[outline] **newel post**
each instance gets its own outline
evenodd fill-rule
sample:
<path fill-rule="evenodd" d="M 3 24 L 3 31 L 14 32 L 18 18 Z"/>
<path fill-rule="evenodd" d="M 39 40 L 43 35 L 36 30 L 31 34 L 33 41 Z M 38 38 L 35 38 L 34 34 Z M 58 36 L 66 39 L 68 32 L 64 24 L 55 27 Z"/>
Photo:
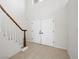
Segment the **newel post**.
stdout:
<path fill-rule="evenodd" d="M 26 31 L 28 30 L 22 30 L 24 31 L 24 35 L 23 44 L 23 48 L 26 47 Z"/>

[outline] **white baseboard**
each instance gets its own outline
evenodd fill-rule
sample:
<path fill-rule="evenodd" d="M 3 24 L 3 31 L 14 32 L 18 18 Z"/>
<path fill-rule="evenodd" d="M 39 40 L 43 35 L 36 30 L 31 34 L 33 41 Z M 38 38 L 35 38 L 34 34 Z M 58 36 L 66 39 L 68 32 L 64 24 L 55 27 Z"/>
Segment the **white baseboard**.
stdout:
<path fill-rule="evenodd" d="M 25 47 L 20 50 L 23 51 L 23 52 L 27 50 L 28 48 L 29 47 Z"/>

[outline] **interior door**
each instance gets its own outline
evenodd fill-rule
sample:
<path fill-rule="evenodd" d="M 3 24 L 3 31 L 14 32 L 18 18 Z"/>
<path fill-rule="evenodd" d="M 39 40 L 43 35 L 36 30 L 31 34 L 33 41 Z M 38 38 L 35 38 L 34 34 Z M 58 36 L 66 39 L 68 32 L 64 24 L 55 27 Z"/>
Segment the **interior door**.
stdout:
<path fill-rule="evenodd" d="M 45 20 L 35 20 L 31 23 L 33 23 L 32 26 L 32 41 L 38 43 L 46 45 L 53 46 L 54 34 L 54 30 L 53 26 L 54 28 L 53 24 L 53 20 L 52 19 L 49 19 Z"/>
<path fill-rule="evenodd" d="M 54 32 L 53 26 L 53 22 L 52 19 L 47 19 L 49 20 L 42 20 L 41 23 L 42 27 L 41 25 L 41 30 L 43 33 L 41 35 L 42 40 L 42 44 L 46 45 L 53 46 L 54 35 L 53 31 Z"/>
<path fill-rule="evenodd" d="M 39 43 L 40 43 L 40 38 L 41 38 L 39 33 L 40 29 L 40 20 L 33 20 L 32 23 L 32 42 Z"/>

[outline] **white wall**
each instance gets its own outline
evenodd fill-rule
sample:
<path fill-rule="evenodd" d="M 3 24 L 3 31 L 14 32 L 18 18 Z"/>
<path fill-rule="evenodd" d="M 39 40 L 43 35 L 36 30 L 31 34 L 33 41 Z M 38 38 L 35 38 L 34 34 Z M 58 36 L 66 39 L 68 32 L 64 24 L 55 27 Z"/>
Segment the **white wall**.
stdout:
<path fill-rule="evenodd" d="M 35 3 L 37 4 L 32 4 L 32 0 L 27 0 L 26 3 L 27 1 L 26 12 L 26 16 L 28 19 L 29 21 L 30 19 L 29 23 L 30 21 L 29 25 L 31 28 L 32 23 L 33 25 L 32 21 L 35 20 L 42 20 L 49 19 L 47 20 L 52 19 L 56 20 L 55 21 L 55 38 L 53 44 L 54 42 L 54 47 L 62 48 L 66 49 L 67 47 L 67 38 L 68 40 L 67 35 L 67 22 L 66 24 L 67 21 L 65 13 L 66 10 L 65 9 L 66 3 L 67 5 L 68 0 L 44 0 L 43 2 Z M 29 28 L 28 35 L 28 40 L 32 40 L 31 31 L 34 31 L 30 28 Z"/>
<path fill-rule="evenodd" d="M 8 37 L 4 37 L 4 39 L 2 35 L 0 35 L 0 59 L 5 58 L 3 57 L 8 58 L 10 58 L 11 57 L 20 51 L 21 51 L 21 50 L 18 43 L 14 43 L 16 42 L 13 40 L 8 40 Z"/>
<path fill-rule="evenodd" d="M 66 5 L 62 8 L 61 8 L 56 12 L 55 12 L 53 16 L 54 16 L 55 22 L 55 33 L 54 46 L 55 47 L 66 49 L 67 49 L 67 38 L 68 40 L 67 31 L 67 23 L 66 12 L 65 8 L 66 10 Z"/>
<path fill-rule="evenodd" d="M 78 11 L 77 7 L 78 9 L 77 5 L 78 1 L 76 0 L 69 0 L 68 7 L 67 5 L 68 9 L 67 13 L 68 19 L 68 29 L 69 27 L 68 32 L 69 36 L 68 43 L 68 52 L 70 56 L 71 59 L 78 59 L 78 26 L 77 28 L 78 24 L 78 16 L 77 13 L 78 13 L 77 9 Z"/>
<path fill-rule="evenodd" d="M 9 0 L 11 1 L 7 0 L 0 0 L 1 2 L 0 3 L 3 4 L 4 8 L 6 6 L 5 10 L 6 8 L 9 12 L 9 14 L 13 14 L 12 15 L 15 19 L 15 20 L 22 28 L 27 29 L 24 27 L 27 27 L 27 25 L 25 21 L 27 20 L 25 13 L 26 10 L 25 7 L 26 9 L 25 0 Z"/>
<path fill-rule="evenodd" d="M 57 11 L 61 8 L 66 4 L 68 0 L 44 0 L 41 2 L 34 4 L 32 4 L 32 0 L 26 0 L 26 16 L 29 20 L 40 19 L 47 19 L 53 16 L 52 15 L 52 14 Z"/>

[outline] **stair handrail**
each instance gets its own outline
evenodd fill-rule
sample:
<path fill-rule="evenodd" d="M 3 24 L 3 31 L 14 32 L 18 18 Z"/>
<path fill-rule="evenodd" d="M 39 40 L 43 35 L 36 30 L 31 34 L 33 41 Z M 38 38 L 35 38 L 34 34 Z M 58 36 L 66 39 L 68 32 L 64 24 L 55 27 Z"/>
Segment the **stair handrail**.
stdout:
<path fill-rule="evenodd" d="M 3 12 L 12 20 L 10 21 L 14 21 L 13 22 L 20 30 L 24 32 L 24 36 L 23 43 L 23 47 L 22 48 L 26 47 L 26 31 L 28 31 L 21 28 L 21 27 L 14 19 L 3 7 L 0 3 L 0 7 Z"/>

